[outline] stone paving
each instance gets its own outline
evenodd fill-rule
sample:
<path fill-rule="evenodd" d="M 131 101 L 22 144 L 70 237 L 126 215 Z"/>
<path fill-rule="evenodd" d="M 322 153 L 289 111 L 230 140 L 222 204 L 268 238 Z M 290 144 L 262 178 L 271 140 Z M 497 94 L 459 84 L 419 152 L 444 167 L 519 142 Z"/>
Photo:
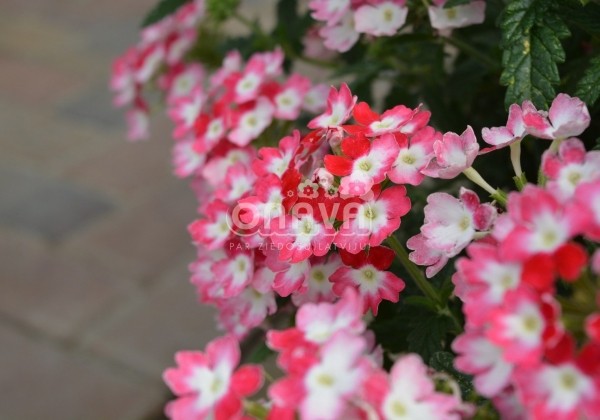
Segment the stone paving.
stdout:
<path fill-rule="evenodd" d="M 155 117 L 152 140 L 141 144 L 129 144 L 124 141 L 125 130 L 120 113 L 111 108 L 111 99 L 106 87 L 112 58 L 134 41 L 140 19 L 156 0 L 2 0 L 0 8 L 0 372 L 0 420 L 58 419 L 161 419 L 163 404 L 171 395 L 160 379 L 160 372 L 172 363 L 173 353 L 179 349 L 200 349 L 215 335 L 212 311 L 195 303 L 194 289 L 188 284 L 187 265 L 194 255 L 185 227 L 194 218 L 196 203 L 186 184 L 171 176 L 168 124 L 162 116 Z"/>

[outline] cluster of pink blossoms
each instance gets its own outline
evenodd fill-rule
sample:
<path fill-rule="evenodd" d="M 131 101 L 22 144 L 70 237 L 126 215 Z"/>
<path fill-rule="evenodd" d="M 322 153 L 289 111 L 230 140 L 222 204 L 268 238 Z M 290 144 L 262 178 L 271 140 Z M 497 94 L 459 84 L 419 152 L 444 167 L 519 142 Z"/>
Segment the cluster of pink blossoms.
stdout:
<path fill-rule="evenodd" d="M 377 315 L 381 301 L 398 302 L 406 283 L 390 270 L 396 253 L 384 245 L 399 229 L 411 206 L 405 185 L 419 186 L 426 178 L 452 179 L 463 174 L 498 201 L 484 204 L 476 193 L 463 187 L 457 197 L 441 191 L 428 195 L 421 232 L 407 240 L 411 261 L 426 268 L 427 277 L 434 277 L 451 259 L 458 257 L 453 281 L 465 315 L 465 331 L 453 342 L 457 369 L 473 375 L 476 392 L 490 399 L 505 418 L 563 419 L 594 418 L 600 410 L 600 304 L 594 282 L 600 274 L 600 251 L 592 251 L 600 239 L 600 151 L 587 152 L 579 136 L 588 126 L 591 119 L 583 101 L 560 93 L 546 113 L 527 101 L 510 107 L 506 126 L 483 129 L 482 139 L 491 146 L 481 150 L 475 132 L 468 126 L 463 133 L 442 133 L 429 126 L 430 113 L 420 106 L 414 109 L 399 105 L 378 114 L 354 96 L 346 84 L 328 89 L 298 74 L 282 76 L 282 50 L 253 54 L 245 63 L 238 52 L 229 52 L 218 70 L 209 76 L 201 65 L 184 59 L 196 38 L 196 25 L 203 15 L 203 1 L 191 1 L 171 16 L 143 30 L 141 42 L 116 61 L 112 83 L 118 105 L 129 105 L 130 138 L 135 139 L 147 136 L 149 107 L 143 96 L 144 85 L 154 80 L 164 94 L 173 125 L 175 174 L 191 178 L 199 203 L 200 217 L 188 227 L 199 256 L 190 266 L 200 301 L 216 306 L 220 325 L 229 334 L 208 344 L 206 352 L 178 352 L 176 368 L 166 370 L 164 379 L 179 399 L 167 405 L 166 414 L 173 419 L 240 418 L 259 407 L 270 419 L 403 418 L 457 419 L 473 415 L 475 407 L 462 402 L 456 383 L 429 370 L 417 354 L 390 355 L 395 362 L 388 374 L 382 367 L 383 352 L 365 325 L 364 315 Z M 318 31 L 328 47 L 344 52 L 364 33 L 376 36 L 394 35 L 404 24 L 407 11 L 404 1 L 346 1 L 312 0 L 309 5 L 314 18 L 328 23 Z M 254 403 L 245 399 L 260 390 L 264 376 L 259 366 L 240 366 L 239 341 L 255 326 L 267 330 L 267 345 L 276 352 L 283 375 L 268 387 L 269 402 Z M 508 146 L 520 190 L 505 197 L 487 183 L 472 166 L 477 156 Z M 433 27 L 442 30 L 482 21 L 485 3 L 480 0 L 445 10 L 441 0 L 428 7 Z M 529 136 L 553 141 L 541 160 L 540 185 L 527 184 L 520 164 L 520 143 Z M 297 309 L 294 327 L 279 331 L 270 328 L 268 315 Z M 289 132 L 283 121 L 296 121 L 304 110 L 318 115 L 308 123 L 309 133 Z M 253 147 L 253 142 L 265 143 L 271 138 L 279 141 L 278 146 Z"/>
<path fill-rule="evenodd" d="M 438 143 L 448 146 L 457 135 L 452 133 L 443 135 L 427 125 L 431 114 L 419 108 L 411 109 L 400 105 L 378 115 L 364 102 L 358 103 L 344 83 L 339 91 L 332 87 L 328 97 L 326 111 L 308 123 L 312 131 L 302 137 L 298 131 L 280 140 L 279 147 L 262 147 L 254 159 L 248 149 L 232 149 L 245 154 L 243 159 L 212 158 L 202 169 L 213 188 L 212 196 L 201 209 L 204 216 L 191 224 L 189 230 L 198 249 L 198 260 L 191 265 L 193 282 L 202 301 L 219 307 L 221 325 L 231 334 L 242 337 L 276 310 L 276 296 L 289 297 L 295 306 L 307 302 L 332 302 L 350 287 L 358 292 L 362 314 L 370 310 L 376 316 L 381 300 L 397 302 L 405 282 L 389 271 L 395 253 L 382 243 L 401 226 L 401 219 L 412 208 L 404 185 L 387 185 L 388 182 L 417 185 L 424 179 L 425 173 L 439 177 L 451 170 L 458 173 L 466 168 L 466 163 L 445 161 L 445 169 L 440 169 L 441 159 L 447 155 L 456 158 L 453 150 L 436 152 Z M 495 214 L 487 205 L 479 205 L 477 226 L 484 227 Z M 479 201 L 473 193 L 466 193 L 474 201 Z M 356 124 L 345 124 L 353 116 Z"/>
<path fill-rule="evenodd" d="M 308 4 L 313 18 L 324 23 L 318 30 L 318 34 L 323 40 L 323 44 L 331 50 L 346 52 L 357 42 L 361 34 L 365 34 L 377 37 L 395 35 L 405 25 L 408 12 L 407 0 L 310 0 Z M 468 3 L 448 8 L 443 7 L 448 0 L 433 0 L 432 4 L 427 7 L 432 27 L 445 32 L 458 28 L 484 22 L 485 12 L 485 1 L 475 0 Z"/>
<path fill-rule="evenodd" d="M 297 131 L 281 140 L 278 147 L 261 147 L 251 165 L 255 180 L 235 204 L 221 201 L 208 205 L 207 216 L 189 227 L 199 248 L 199 259 L 193 266 L 193 278 L 202 299 L 220 307 L 222 326 L 239 338 L 276 310 L 275 295 L 292 297 L 291 302 L 299 307 L 294 328 L 268 332 L 268 345 L 280 354 L 277 362 L 286 375 L 269 387 L 271 418 L 320 418 L 401 417 L 407 413 L 422 413 L 428 418 L 462 418 L 472 413 L 456 396 L 436 392 L 423 363 L 417 355 L 400 356 L 389 375 L 381 370 L 379 352 L 360 317 L 370 309 L 375 315 L 382 299 L 396 302 L 405 283 L 388 270 L 395 254 L 381 244 L 400 227 L 401 219 L 411 207 L 404 184 L 418 185 L 427 177 L 450 179 L 462 173 L 491 193 L 496 193 L 471 166 L 481 150 L 470 126 L 462 134 L 440 133 L 428 126 L 429 112 L 397 106 L 378 115 L 365 103 L 358 103 L 345 84 L 338 90 L 331 88 L 325 112 L 309 122 L 312 131 L 303 137 Z M 466 247 L 468 256 L 459 258 L 453 279 L 466 316 L 466 331 L 453 342 L 457 368 L 474 376 L 478 393 L 489 398 L 506 418 L 565 418 L 592 417 L 600 408 L 600 314 L 595 296 L 579 296 L 588 276 L 600 274 L 600 251 L 591 256 L 576 239 L 600 240 L 600 152 L 587 152 L 577 136 L 590 124 L 587 109 L 579 99 L 560 94 L 546 113 L 527 103 L 512 106 L 507 126 L 483 130 L 483 138 L 495 148 L 518 144 L 528 135 L 554 141 L 542 158 L 543 186 L 528 185 L 508 196 L 505 213 L 491 203 L 481 203 L 476 193 L 462 187 L 458 200 L 445 192 L 429 195 L 422 232 L 408 241 L 413 262 L 427 266 L 431 276 Z M 556 296 L 556 280 L 560 278 L 574 287 L 574 299 L 583 299 L 585 304 Z M 566 327 L 560 317 L 564 313 L 579 316 L 580 325 Z M 519 156 L 513 153 L 516 170 Z"/>
<path fill-rule="evenodd" d="M 561 93 L 554 101 L 548 112 L 537 111 L 530 102 L 511 106 L 507 127 L 484 129 L 484 140 L 496 146 L 514 144 L 528 135 L 553 141 L 552 146 L 543 154 L 541 169 L 544 186 L 526 185 L 521 191 L 509 194 L 505 213 L 499 215 L 487 237 L 468 246 L 467 256 L 457 260 L 457 271 L 453 278 L 456 294 L 463 302 L 466 319 L 465 332 L 454 341 L 453 348 L 459 355 L 456 361 L 457 368 L 474 376 L 475 387 L 480 394 L 492 399 L 502 415 L 507 418 L 561 419 L 596 418 L 600 410 L 600 328 L 596 290 L 591 279 L 600 274 L 598 263 L 600 255 L 598 251 L 591 255 L 592 265 L 588 266 L 590 254 L 579 238 L 591 243 L 600 241 L 600 151 L 586 152 L 582 142 L 574 137 L 582 133 L 589 124 L 590 118 L 584 103 Z M 557 295 L 558 279 L 571 286 L 570 298 Z"/>
<path fill-rule="evenodd" d="M 204 0 L 194 0 L 179 8 L 177 12 L 143 29 L 139 43 L 131 47 L 114 62 L 110 86 L 115 94 L 114 101 L 115 106 L 129 106 L 126 116 L 128 127 L 128 137 L 132 140 L 144 139 L 148 137 L 149 124 L 148 117 L 150 111 L 148 103 L 143 94 L 143 90 L 164 67 L 169 68 L 170 80 L 178 75 L 179 79 L 169 96 L 182 96 L 188 94 L 187 84 L 195 83 L 198 79 L 202 78 L 204 73 L 200 65 L 190 65 L 188 69 L 183 63 L 184 57 L 197 41 L 197 24 L 204 15 Z"/>
<path fill-rule="evenodd" d="M 369 418 L 402 419 L 459 419 L 472 413 L 472 406 L 461 401 L 456 383 L 448 378 L 437 378 L 417 354 L 409 354 L 398 357 L 389 373 L 382 369 L 382 349 L 374 345 L 374 338 L 364 325 L 359 295 L 349 288 L 336 303 L 306 303 L 297 311 L 295 327 L 284 330 L 270 330 L 267 334 L 267 345 L 278 353 L 277 363 L 286 375 L 269 385 L 267 392 L 270 402 L 263 406 L 263 417 L 272 420 L 293 420 L 297 416 L 308 420 Z M 260 370 L 252 365 L 246 365 L 234 370 L 239 362 L 239 350 L 233 337 L 224 337 L 209 343 L 206 354 L 198 352 L 180 352 L 175 356 L 178 366 L 167 370 L 164 375 L 165 381 L 179 398 L 168 405 L 166 411 L 170 418 L 181 420 L 212 418 L 219 420 L 244 418 L 243 398 L 257 391 L 263 381 Z M 435 387 L 443 383 L 457 392 L 451 393 L 438 392 Z M 252 404 L 245 403 L 247 415 L 252 412 Z"/>

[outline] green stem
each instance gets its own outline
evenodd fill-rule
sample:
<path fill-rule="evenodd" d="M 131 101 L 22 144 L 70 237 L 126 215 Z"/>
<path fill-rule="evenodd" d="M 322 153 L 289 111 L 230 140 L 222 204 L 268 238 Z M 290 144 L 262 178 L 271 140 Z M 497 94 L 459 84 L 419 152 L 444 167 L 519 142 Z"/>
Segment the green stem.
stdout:
<path fill-rule="evenodd" d="M 507 202 L 506 193 L 499 189 L 495 189 L 486 181 L 483 178 L 474 168 L 470 167 L 463 171 L 463 174 L 470 180 L 482 188 L 489 193 L 491 197 L 504 207 L 506 207 Z"/>
<path fill-rule="evenodd" d="M 521 160 L 520 161 L 521 155 L 521 142 L 520 140 L 510 145 L 510 153 L 511 161 L 514 170 L 517 177 L 521 178 L 522 173 Z"/>
<path fill-rule="evenodd" d="M 248 400 L 244 400 L 243 403 L 245 412 L 253 417 L 257 419 L 266 419 L 269 412 L 267 408 L 257 402 L 252 401 Z"/>
<path fill-rule="evenodd" d="M 482 176 L 474 168 L 470 167 L 463 171 L 463 174 L 470 180 L 474 183 L 482 188 L 491 195 L 496 193 L 497 190 L 491 186 L 488 182 L 484 180 Z"/>
<path fill-rule="evenodd" d="M 441 305 L 442 303 L 439 295 L 435 289 L 425 277 L 422 272 L 409 258 L 408 253 L 404 247 L 397 238 L 396 236 L 392 235 L 387 238 L 387 241 L 390 246 L 395 252 L 400 262 L 406 270 L 420 290 L 437 305 Z"/>

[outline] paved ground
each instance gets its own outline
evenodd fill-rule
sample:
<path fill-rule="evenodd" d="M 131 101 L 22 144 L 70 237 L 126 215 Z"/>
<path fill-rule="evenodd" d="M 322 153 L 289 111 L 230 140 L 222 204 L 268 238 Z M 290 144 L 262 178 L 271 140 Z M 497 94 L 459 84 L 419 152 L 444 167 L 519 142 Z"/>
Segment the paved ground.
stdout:
<path fill-rule="evenodd" d="M 111 59 L 136 39 L 136 29 L 142 15 L 156 0 L 1 0 L 0 11 L 0 420 L 58 419 L 158 419 L 169 393 L 160 379 L 160 372 L 172 362 L 172 354 L 179 349 L 202 348 L 214 335 L 212 311 L 195 303 L 194 293 L 187 281 L 187 264 L 194 258 L 185 227 L 194 218 L 195 202 L 186 185 L 170 175 L 168 125 L 160 116 L 150 143 L 126 144 L 120 114 L 112 109 L 106 87 Z"/>

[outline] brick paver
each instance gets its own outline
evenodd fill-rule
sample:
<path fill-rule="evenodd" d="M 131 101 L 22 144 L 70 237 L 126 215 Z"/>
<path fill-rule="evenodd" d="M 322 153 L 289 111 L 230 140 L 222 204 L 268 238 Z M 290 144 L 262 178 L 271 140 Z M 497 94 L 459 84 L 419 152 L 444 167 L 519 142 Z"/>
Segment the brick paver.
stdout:
<path fill-rule="evenodd" d="M 195 215 L 196 203 L 186 183 L 171 176 L 168 124 L 158 116 L 152 141 L 144 144 L 127 144 L 120 113 L 112 109 L 106 87 L 111 59 L 136 39 L 136 30 L 143 14 L 156 0 L 52 0 L 42 1 L 2 0 L 0 17 L 0 231 L 0 419 L 158 419 L 169 393 L 160 378 L 160 371 L 171 364 L 174 350 L 199 348 L 216 335 L 212 310 L 197 304 L 192 286 L 188 284 L 187 265 L 195 255 L 185 228 Z"/>

